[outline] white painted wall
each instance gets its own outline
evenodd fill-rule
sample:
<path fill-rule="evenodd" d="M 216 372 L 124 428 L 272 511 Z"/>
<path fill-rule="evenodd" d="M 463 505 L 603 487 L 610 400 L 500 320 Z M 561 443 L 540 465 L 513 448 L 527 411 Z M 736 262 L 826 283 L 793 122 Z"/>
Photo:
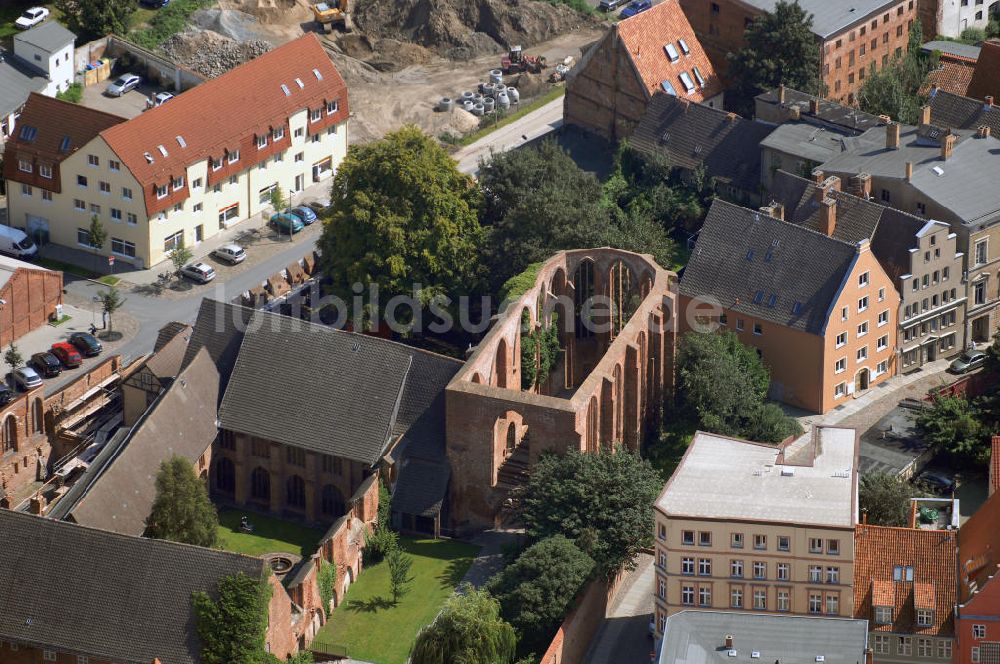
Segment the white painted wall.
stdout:
<path fill-rule="evenodd" d="M 74 76 L 74 44 L 71 42 L 54 52 L 49 52 L 15 37 L 14 44 L 14 54 L 30 65 L 46 73 L 50 82 L 46 88 L 40 92 L 45 95 L 54 97 L 57 92 L 65 90 L 72 84 Z"/>
<path fill-rule="evenodd" d="M 968 28 L 985 28 L 988 24 L 991 11 L 1000 11 L 1000 0 L 940 0 L 940 7 L 938 31 L 941 35 L 949 37 L 959 37 L 962 31 Z M 934 35 L 924 36 L 930 40 Z M 980 18 L 976 18 L 978 14 Z"/>

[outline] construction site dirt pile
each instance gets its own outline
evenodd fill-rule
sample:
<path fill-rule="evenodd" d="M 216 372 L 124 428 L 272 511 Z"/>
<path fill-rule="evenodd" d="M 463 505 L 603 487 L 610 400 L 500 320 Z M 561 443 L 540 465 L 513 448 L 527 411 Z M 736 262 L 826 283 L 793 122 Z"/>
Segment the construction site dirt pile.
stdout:
<path fill-rule="evenodd" d="M 538 0 L 395 0 L 391 2 L 362 2 L 353 4 L 352 14 L 356 28 L 377 48 L 379 40 L 389 39 L 419 45 L 451 60 L 464 60 L 502 51 L 515 44 L 529 47 L 583 27 L 597 25 L 599 19 L 578 12 L 565 5 L 548 3 Z"/>

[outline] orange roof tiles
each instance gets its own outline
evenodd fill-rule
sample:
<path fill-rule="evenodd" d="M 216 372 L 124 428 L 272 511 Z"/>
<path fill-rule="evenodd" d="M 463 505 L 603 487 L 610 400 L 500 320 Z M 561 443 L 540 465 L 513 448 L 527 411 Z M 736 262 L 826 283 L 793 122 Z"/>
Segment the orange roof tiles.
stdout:
<path fill-rule="evenodd" d="M 959 560 L 961 595 L 961 601 L 966 602 L 970 596 L 972 584 L 981 585 L 989 575 L 995 573 L 1000 559 L 1000 491 L 992 494 L 986 501 L 959 529 Z"/>
<path fill-rule="evenodd" d="M 855 528 L 855 563 L 854 570 L 855 618 L 870 620 L 872 630 L 908 634 L 950 636 L 954 633 L 953 611 L 956 601 L 957 580 L 956 575 L 957 535 L 955 531 L 928 530 L 859 525 Z M 892 623 L 884 625 L 875 624 L 873 606 L 892 606 Z M 928 626 L 917 625 L 916 608 L 933 608 L 932 624 Z M 912 581 L 907 581 L 906 567 L 912 568 Z M 898 581 L 893 579 L 897 567 L 901 568 Z"/>
<path fill-rule="evenodd" d="M 637 71 L 651 95 L 655 90 L 664 90 L 663 82 L 668 81 L 678 96 L 700 102 L 710 99 L 723 92 L 723 86 L 680 6 L 679 0 L 665 0 L 652 8 L 618 23 L 616 29 Z M 687 93 L 681 76 L 682 72 L 694 86 L 692 93 Z M 699 86 L 695 73 L 695 67 L 706 82 Z M 674 49 L 673 53 L 667 54 L 668 43 Z"/>
<path fill-rule="evenodd" d="M 989 478 L 989 495 L 992 495 L 1000 486 L 1000 435 L 994 435 L 991 440 L 991 456 Z"/>
<path fill-rule="evenodd" d="M 982 43 L 979 58 L 967 92 L 966 96 L 982 100 L 989 96 L 996 98 L 1000 97 L 1000 39 L 991 39 Z"/>
<path fill-rule="evenodd" d="M 962 58 L 955 58 L 951 56 L 942 56 L 939 64 L 939 68 L 929 73 L 925 83 L 921 90 L 924 95 L 930 88 L 936 86 L 942 90 L 960 96 L 966 96 L 975 68 L 975 62 Z"/>
<path fill-rule="evenodd" d="M 251 145 L 255 135 L 287 124 L 287 117 L 301 110 L 322 108 L 328 102 L 338 102 L 338 111 L 329 117 L 323 112 L 322 128 L 345 120 L 349 114 L 346 84 L 315 35 L 311 33 L 301 37 L 183 93 L 166 103 L 101 133 L 106 142 L 143 186 L 149 213 L 165 206 L 157 203 L 154 188 L 184 174 L 187 165 L 212 157 L 221 158 L 224 152 L 242 148 L 237 170 L 244 170 L 255 163 L 256 151 L 243 147 Z M 269 150 L 260 157 L 267 157 L 273 150 Z"/>

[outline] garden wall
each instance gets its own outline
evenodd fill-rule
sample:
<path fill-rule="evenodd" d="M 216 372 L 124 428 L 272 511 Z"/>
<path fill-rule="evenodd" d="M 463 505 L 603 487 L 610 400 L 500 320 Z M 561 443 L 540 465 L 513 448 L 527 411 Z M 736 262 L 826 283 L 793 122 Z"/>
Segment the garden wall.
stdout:
<path fill-rule="evenodd" d="M 129 70 L 142 76 L 147 82 L 154 81 L 163 87 L 171 88 L 176 94 L 192 88 L 207 80 L 202 75 L 180 66 L 168 59 L 119 37 L 113 35 L 106 38 L 103 56 L 115 59 L 116 63 L 123 60 L 131 60 Z M 92 48 L 92 52 L 96 52 L 101 40 L 97 40 Z M 87 45 L 77 50 L 77 60 L 79 61 L 80 51 L 92 45 Z M 93 61 L 92 57 L 83 62 Z"/>
<path fill-rule="evenodd" d="M 988 388 L 996 384 L 1000 381 L 1000 377 L 985 371 L 981 371 L 974 374 L 964 376 L 954 382 L 935 391 L 934 394 L 938 396 L 961 396 L 970 398 L 982 395 Z M 926 395 L 923 400 L 930 403 L 934 398 L 930 395 Z"/>
<path fill-rule="evenodd" d="M 592 581 L 577 599 L 576 605 L 567 615 L 545 653 L 540 660 L 540 664 L 577 664 L 581 663 L 611 606 L 623 579 L 627 573 L 622 572 L 610 582 L 600 579 Z"/>

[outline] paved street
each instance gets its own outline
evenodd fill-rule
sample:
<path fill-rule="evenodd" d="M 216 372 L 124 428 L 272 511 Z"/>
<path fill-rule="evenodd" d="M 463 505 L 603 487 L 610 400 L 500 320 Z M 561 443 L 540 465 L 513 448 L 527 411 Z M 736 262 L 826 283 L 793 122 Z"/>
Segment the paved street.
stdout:
<path fill-rule="evenodd" d="M 502 152 L 519 147 L 555 130 L 563 125 L 563 97 L 559 97 L 512 123 L 497 130 L 455 153 L 453 157 L 459 164 L 459 170 L 474 175 L 478 172 L 479 161 L 493 152 Z"/>
<path fill-rule="evenodd" d="M 583 660 L 583 664 L 649 664 L 654 641 L 649 637 L 648 624 L 653 611 L 654 566 L 652 555 L 641 554 L 639 558 L 637 567 L 624 581 L 609 615 L 604 621 Z"/>

